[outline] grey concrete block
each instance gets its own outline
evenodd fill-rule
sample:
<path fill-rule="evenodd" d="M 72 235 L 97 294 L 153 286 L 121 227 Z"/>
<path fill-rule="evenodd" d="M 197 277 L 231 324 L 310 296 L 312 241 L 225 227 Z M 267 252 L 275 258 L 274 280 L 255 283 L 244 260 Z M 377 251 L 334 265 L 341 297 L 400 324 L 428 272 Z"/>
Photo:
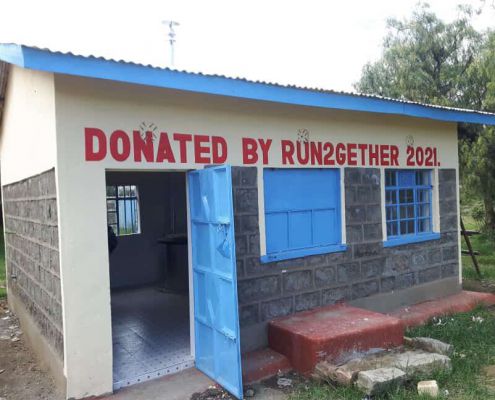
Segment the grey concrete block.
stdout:
<path fill-rule="evenodd" d="M 259 233 L 258 216 L 256 215 L 244 215 L 239 217 L 241 228 L 241 233 Z"/>
<path fill-rule="evenodd" d="M 426 268 L 429 266 L 428 255 L 428 250 L 424 249 L 426 250 L 420 250 L 412 252 L 412 265 L 415 269 L 419 269 Z"/>
<path fill-rule="evenodd" d="M 249 234 L 247 238 L 248 244 L 248 254 L 251 255 L 260 256 L 260 238 L 259 233 L 255 233 L 257 234 Z"/>
<path fill-rule="evenodd" d="M 445 262 L 454 261 L 452 260 L 457 260 L 459 255 L 458 248 L 457 244 L 445 247 L 442 248 L 442 260 Z"/>
<path fill-rule="evenodd" d="M 243 304 L 280 295 L 281 291 L 280 279 L 279 276 L 267 276 L 265 277 L 248 279 L 238 282 L 238 295 L 240 304 Z"/>
<path fill-rule="evenodd" d="M 389 277 L 381 278 L 380 283 L 380 292 L 389 292 L 394 290 L 395 288 L 395 284 L 396 278 L 393 276 Z"/>
<path fill-rule="evenodd" d="M 442 262 L 442 252 L 439 246 L 435 246 L 429 249 L 428 250 L 428 263 L 431 265 L 436 264 Z"/>
<path fill-rule="evenodd" d="M 362 277 L 365 278 L 379 277 L 383 275 L 383 272 L 385 267 L 386 261 L 386 257 L 382 257 L 378 258 L 364 261 L 361 262 L 361 269 Z"/>
<path fill-rule="evenodd" d="M 328 305 L 343 301 L 350 300 L 351 297 L 349 288 L 346 285 L 341 287 L 327 289 L 322 291 L 322 305 Z"/>
<path fill-rule="evenodd" d="M 241 170 L 241 185 L 246 186 L 256 186 L 257 182 L 257 168 L 255 167 L 243 167 Z"/>
<path fill-rule="evenodd" d="M 361 177 L 362 179 L 361 169 L 353 168 L 345 168 L 345 185 L 348 186 L 346 185 L 352 186 L 357 184 L 361 184 L 362 182 Z"/>
<path fill-rule="evenodd" d="M 235 243 L 236 257 L 241 258 L 247 255 L 248 251 L 247 239 L 247 235 L 243 235 L 239 234 L 235 236 Z"/>
<path fill-rule="evenodd" d="M 315 292 L 305 293 L 298 295 L 296 295 L 294 299 L 294 307 L 296 312 L 308 310 L 315 308 L 320 306 L 320 299 L 321 295 L 319 291 Z"/>
<path fill-rule="evenodd" d="M 441 268 L 441 274 L 442 278 L 445 277 L 453 276 L 458 275 L 458 263 L 448 263 L 450 264 L 442 265 Z"/>
<path fill-rule="evenodd" d="M 369 222 L 380 223 L 382 219 L 381 214 L 381 207 L 378 203 L 377 205 L 367 205 L 366 208 L 366 221 Z"/>
<path fill-rule="evenodd" d="M 336 266 L 327 266 L 329 267 L 317 268 L 315 271 L 315 284 L 317 288 L 327 287 L 334 285 L 337 281 Z"/>
<path fill-rule="evenodd" d="M 382 227 L 381 223 L 372 223 L 370 224 L 364 224 L 363 227 L 363 231 L 364 241 L 378 241 L 382 240 Z"/>
<path fill-rule="evenodd" d="M 381 201 L 381 193 L 379 185 L 365 185 L 361 186 L 358 186 L 357 189 L 356 201 L 362 204 L 375 204 L 379 205 Z"/>
<path fill-rule="evenodd" d="M 383 244 L 380 242 L 376 242 L 374 243 L 369 243 L 357 244 L 353 245 L 353 255 L 354 259 L 368 258 L 372 257 L 376 257 L 381 255 L 383 251 Z"/>
<path fill-rule="evenodd" d="M 364 204 L 363 206 L 359 205 L 360 206 L 346 206 L 346 220 L 347 224 L 351 224 L 364 223 L 366 220 L 366 210 Z"/>
<path fill-rule="evenodd" d="M 443 214 L 457 214 L 457 202 L 456 198 L 451 198 L 444 200 L 440 201 L 440 213 Z"/>
<path fill-rule="evenodd" d="M 328 264 L 327 257 L 324 253 L 323 255 L 315 255 L 307 257 L 306 258 L 306 264 L 304 264 L 308 267 L 314 267 L 325 266 Z"/>
<path fill-rule="evenodd" d="M 351 263 L 347 263 L 338 265 L 337 267 L 338 283 L 347 283 L 356 281 L 361 278 L 361 273 L 360 264 L 357 262 L 353 262 Z"/>
<path fill-rule="evenodd" d="M 345 189 L 345 205 L 348 206 L 359 204 L 359 200 L 357 196 L 356 186 L 346 186 Z"/>
<path fill-rule="evenodd" d="M 418 272 L 418 280 L 420 284 L 423 283 L 429 282 L 441 278 L 441 271 L 440 267 L 433 267 Z"/>
<path fill-rule="evenodd" d="M 252 189 L 236 188 L 234 198 L 235 203 L 235 207 L 236 213 L 258 213 L 258 192 L 256 189 Z"/>
<path fill-rule="evenodd" d="M 360 170 L 362 174 L 362 183 L 366 185 L 379 186 L 380 186 L 380 169 L 374 168 L 368 168 L 364 169 L 360 169 Z"/>
<path fill-rule="evenodd" d="M 261 306 L 261 317 L 262 321 L 268 321 L 275 318 L 289 315 L 294 312 L 293 303 L 293 297 L 286 297 L 262 303 Z"/>
<path fill-rule="evenodd" d="M 456 170 L 454 169 L 439 169 L 439 172 L 438 170 L 440 184 L 449 183 L 447 182 L 454 183 L 456 182 Z"/>
<path fill-rule="evenodd" d="M 356 299 L 370 296 L 379 292 L 379 288 L 377 280 L 371 280 L 369 281 L 357 283 L 352 285 L 352 299 Z"/>
<path fill-rule="evenodd" d="M 245 257 L 245 264 L 244 262 L 246 276 L 249 276 L 265 274 L 272 274 L 280 269 L 273 263 L 260 263 L 260 257 L 256 256 Z"/>
<path fill-rule="evenodd" d="M 303 290 L 309 290 L 313 288 L 313 274 L 312 270 L 306 270 L 302 271 L 288 272 L 282 275 L 283 287 L 283 294 L 305 291 Z"/>
<path fill-rule="evenodd" d="M 239 315 L 240 319 L 240 325 L 241 327 L 246 326 L 253 324 L 258 323 L 260 318 L 259 311 L 259 305 L 257 304 L 253 304 L 249 305 L 240 307 L 240 311 Z"/>
<path fill-rule="evenodd" d="M 387 275 L 392 275 L 401 273 L 409 271 L 411 267 L 411 256 L 409 252 L 404 252 L 392 251 L 387 253 L 387 258 L 386 258 L 384 274 Z"/>
<path fill-rule="evenodd" d="M 412 273 L 407 273 L 397 276 L 396 281 L 396 288 L 399 289 L 403 289 L 408 288 L 414 285 L 415 283 L 415 277 L 414 273 L 410 272 Z"/>
<path fill-rule="evenodd" d="M 239 259 L 236 259 L 236 270 L 237 278 L 238 280 L 244 277 L 245 277 L 244 259 L 240 258 L 242 259 L 237 258 Z"/>
<path fill-rule="evenodd" d="M 346 237 L 347 243 L 351 244 L 354 243 L 361 243 L 363 240 L 363 226 L 361 225 L 349 225 L 347 228 L 346 233 Z"/>

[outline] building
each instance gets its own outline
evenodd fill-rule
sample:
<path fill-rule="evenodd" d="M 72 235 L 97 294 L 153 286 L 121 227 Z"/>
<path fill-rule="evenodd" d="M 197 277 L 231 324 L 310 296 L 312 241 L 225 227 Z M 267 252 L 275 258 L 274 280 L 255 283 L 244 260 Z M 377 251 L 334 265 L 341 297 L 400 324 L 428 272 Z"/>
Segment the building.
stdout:
<path fill-rule="evenodd" d="M 495 114 L 433 106 L 384 98 L 285 86 L 191 73 L 11 44 L 0 45 L 0 59 L 9 64 L 6 90 L 0 137 L 1 175 L 7 256 L 9 301 L 34 349 L 48 364 L 70 399 L 110 393 L 117 388 L 196 365 L 238 397 L 242 397 L 240 353 L 266 347 L 268 320 L 342 301 L 365 308 L 380 311 L 460 292 L 459 199 L 457 144 L 457 122 L 495 125 Z"/>

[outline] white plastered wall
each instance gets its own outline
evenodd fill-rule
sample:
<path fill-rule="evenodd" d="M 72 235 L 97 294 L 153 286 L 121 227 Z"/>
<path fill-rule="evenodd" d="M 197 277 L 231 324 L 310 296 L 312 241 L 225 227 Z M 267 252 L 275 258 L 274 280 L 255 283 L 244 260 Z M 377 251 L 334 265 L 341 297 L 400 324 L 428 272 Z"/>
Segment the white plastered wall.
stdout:
<path fill-rule="evenodd" d="M 74 398 L 105 393 L 112 391 L 112 357 L 110 299 L 106 225 L 105 170 L 155 170 L 204 168 L 193 162 L 182 164 L 135 162 L 131 158 L 120 163 L 108 157 L 101 161 L 85 162 L 84 144 L 84 127 L 100 128 L 109 136 L 115 129 L 122 129 L 129 134 L 143 122 L 156 124 L 159 131 L 223 136 L 228 141 L 229 155 L 225 163 L 242 166 L 241 137 L 272 138 L 276 147 L 281 139 L 296 140 L 298 128 L 309 129 L 311 140 L 349 143 L 394 144 L 405 150 L 407 136 L 413 135 L 416 145 L 434 146 L 438 148 L 442 168 L 458 168 L 456 125 L 419 119 L 306 108 L 183 93 L 151 88 L 64 76 L 56 76 L 55 83 L 56 93 L 59 187 L 60 204 L 59 208 L 61 239 L 60 245 L 63 282 L 65 351 L 68 396 Z M 274 150 L 268 166 L 281 167 L 280 152 Z M 264 246 L 264 226 L 261 212 L 260 230 L 262 250 Z M 258 164 L 258 182 L 262 183 L 262 165 Z M 259 195 L 260 211 L 264 209 L 261 189 Z M 405 151 L 401 151 L 401 165 L 405 164 Z M 188 160 L 192 159 L 193 151 L 188 149 Z M 178 151 L 177 143 L 172 143 L 173 151 Z"/>
<path fill-rule="evenodd" d="M 10 66 L 5 105 L 2 122 L 0 139 L 1 183 L 5 185 L 16 182 L 48 170 L 56 166 L 55 101 L 54 78 L 53 74 L 29 70 L 14 66 Z"/>

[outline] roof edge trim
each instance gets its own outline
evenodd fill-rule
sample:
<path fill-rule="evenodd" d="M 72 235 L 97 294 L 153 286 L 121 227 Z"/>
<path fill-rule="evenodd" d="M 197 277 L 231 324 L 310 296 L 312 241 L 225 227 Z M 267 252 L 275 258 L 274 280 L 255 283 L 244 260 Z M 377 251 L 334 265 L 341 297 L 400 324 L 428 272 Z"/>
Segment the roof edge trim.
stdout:
<path fill-rule="evenodd" d="M 23 46 L 15 44 L 0 44 L 0 59 L 5 62 L 21 67 L 25 67 L 24 63 L 24 59 Z"/>
<path fill-rule="evenodd" d="M 489 125 L 495 125 L 495 114 L 466 110 L 451 109 L 387 99 L 328 92 L 249 81 L 245 80 L 180 71 L 106 59 L 93 56 L 83 56 L 14 44 L 0 44 L 0 60 L 26 68 L 56 73 L 108 80 L 207 94 L 303 106 L 342 110 L 407 116 L 449 122 L 459 122 Z"/>

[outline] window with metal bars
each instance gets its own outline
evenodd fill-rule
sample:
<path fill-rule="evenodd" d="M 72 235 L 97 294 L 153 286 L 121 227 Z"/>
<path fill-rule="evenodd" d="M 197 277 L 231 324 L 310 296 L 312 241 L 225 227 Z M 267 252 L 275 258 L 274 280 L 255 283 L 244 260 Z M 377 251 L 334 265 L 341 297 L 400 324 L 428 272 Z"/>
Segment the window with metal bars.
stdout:
<path fill-rule="evenodd" d="M 140 234 L 139 198 L 138 195 L 138 189 L 136 185 L 107 185 L 107 222 L 117 236 L 136 234 Z"/>
<path fill-rule="evenodd" d="M 434 234 L 433 229 L 432 188 L 431 170 L 387 170 L 385 173 L 385 203 L 386 221 L 387 241 L 397 241 L 400 243 L 406 243 L 422 237 L 429 239 L 437 238 L 438 234 Z"/>

